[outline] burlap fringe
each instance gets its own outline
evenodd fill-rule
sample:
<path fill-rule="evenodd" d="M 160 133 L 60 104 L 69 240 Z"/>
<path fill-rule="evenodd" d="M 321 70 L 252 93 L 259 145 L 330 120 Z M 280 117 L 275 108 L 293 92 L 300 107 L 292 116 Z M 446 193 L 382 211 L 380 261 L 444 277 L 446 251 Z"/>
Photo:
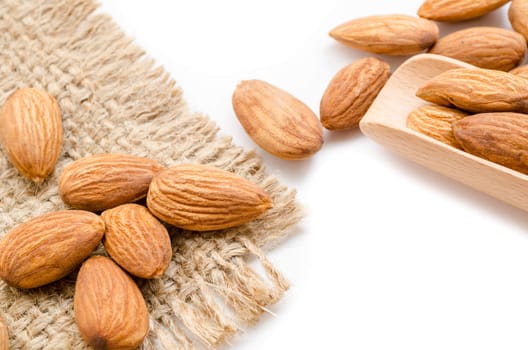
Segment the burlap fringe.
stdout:
<path fill-rule="evenodd" d="M 234 146 L 229 138 L 218 138 L 216 125 L 203 115 L 189 112 L 181 93 L 169 76 L 128 39 L 107 15 L 96 13 L 97 3 L 93 0 L 5 0 L 0 3 L 0 103 L 17 87 L 30 86 L 44 89 L 57 97 L 63 111 L 65 133 L 63 152 L 55 173 L 46 183 L 38 187 L 21 178 L 4 158 L 0 155 L 0 235 L 28 218 L 64 207 L 57 193 L 57 175 L 67 163 L 86 155 L 110 152 L 123 152 L 154 158 L 166 164 L 189 162 L 210 164 L 239 174 L 263 186 L 273 199 L 275 207 L 260 219 L 236 229 L 202 234 L 172 230 L 174 258 L 163 278 L 151 281 L 138 281 L 147 302 L 151 317 L 151 330 L 143 349 L 196 349 L 211 348 L 228 341 L 233 334 L 256 322 L 269 307 L 280 299 L 290 284 L 269 262 L 262 248 L 274 246 L 286 237 L 288 229 L 302 217 L 293 192 L 265 173 L 260 161 L 253 153 Z M 49 286 L 29 291 L 16 290 L 0 282 L 0 314 L 4 315 L 10 330 L 11 349 L 86 349 L 74 323 L 72 302 L 75 273 L 65 279 Z M 266 276 L 258 274 L 247 261 L 252 255 L 260 263 Z"/>

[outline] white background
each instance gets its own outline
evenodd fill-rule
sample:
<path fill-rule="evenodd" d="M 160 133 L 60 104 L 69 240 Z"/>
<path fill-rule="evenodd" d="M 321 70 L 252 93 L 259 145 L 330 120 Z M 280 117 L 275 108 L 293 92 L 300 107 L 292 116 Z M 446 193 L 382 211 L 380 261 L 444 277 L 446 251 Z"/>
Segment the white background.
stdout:
<path fill-rule="evenodd" d="M 270 254 L 272 260 L 292 282 L 293 286 L 284 299 L 272 309 L 276 316 L 267 315 L 258 325 L 233 340 L 231 348 L 239 350 L 282 349 L 528 349 L 528 214 L 400 158 L 365 137 L 358 131 L 335 133 L 325 132 L 325 146 L 313 159 L 297 162 L 279 160 L 258 149 L 269 170 L 287 184 L 298 188 L 298 197 L 306 209 L 306 218 L 296 230 L 294 236 Z M 342 66 L 368 54 L 341 46 L 326 35 L 329 30 L 342 22 L 365 15 L 399 13 L 415 14 L 421 0 L 395 0 L 357 1 L 345 0 L 191 1 L 103 0 L 102 10 L 111 14 L 129 35 L 172 74 L 182 88 L 192 108 L 207 113 L 235 142 L 248 148 L 256 147 L 240 126 L 232 110 L 231 96 L 237 82 L 244 79 L 260 78 L 291 92 L 317 112 L 321 96 L 329 80 Z M 441 25 L 441 34 L 472 25 L 496 25 L 509 27 L 504 8 L 480 20 L 456 25 Z M 394 69 L 403 59 L 388 59 Z"/>

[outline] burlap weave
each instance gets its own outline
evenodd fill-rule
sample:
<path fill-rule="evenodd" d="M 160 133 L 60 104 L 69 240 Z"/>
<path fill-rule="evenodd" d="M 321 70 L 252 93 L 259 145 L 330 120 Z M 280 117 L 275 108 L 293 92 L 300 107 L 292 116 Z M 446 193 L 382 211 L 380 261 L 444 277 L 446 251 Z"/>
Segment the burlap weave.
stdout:
<path fill-rule="evenodd" d="M 0 0 L 0 104 L 15 88 L 29 86 L 44 89 L 56 97 L 62 109 L 65 133 L 62 154 L 55 172 L 41 187 L 34 185 L 20 176 L 0 152 L 0 237 L 16 225 L 32 217 L 64 207 L 57 193 L 57 178 L 64 166 L 76 159 L 93 154 L 112 152 L 127 153 L 154 158 L 167 165 L 184 162 L 207 163 L 239 174 L 263 186 L 273 199 L 275 207 L 260 219 L 236 229 L 204 234 L 172 230 L 174 257 L 164 277 L 153 281 L 138 281 L 147 302 L 151 317 L 151 330 L 143 348 L 148 349 L 201 349 L 222 344 L 234 333 L 257 320 L 268 306 L 280 299 L 288 284 L 267 260 L 261 249 L 275 244 L 287 234 L 288 228 L 299 220 L 300 212 L 295 200 L 295 194 L 266 174 L 259 159 L 253 154 L 233 145 L 229 138 L 217 136 L 217 126 L 205 116 L 190 112 L 182 98 L 182 93 L 168 75 L 127 38 L 107 15 L 96 13 L 97 3 L 93 0 Z M 12 349 L 86 349 L 74 322 L 72 302 L 75 273 L 63 280 L 45 287 L 29 291 L 17 290 L 0 282 L 0 313 L 7 321 Z M 248 266 L 247 257 L 256 255 L 268 276 L 261 276 Z"/>

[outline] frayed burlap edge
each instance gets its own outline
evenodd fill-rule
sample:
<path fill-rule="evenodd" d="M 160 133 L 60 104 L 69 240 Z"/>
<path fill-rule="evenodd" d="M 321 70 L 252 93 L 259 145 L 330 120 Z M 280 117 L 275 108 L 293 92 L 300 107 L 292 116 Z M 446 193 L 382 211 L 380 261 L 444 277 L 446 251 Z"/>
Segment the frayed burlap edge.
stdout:
<path fill-rule="evenodd" d="M 128 153 L 153 158 L 167 165 L 186 162 L 209 164 L 234 172 L 264 187 L 273 199 L 274 208 L 254 222 L 234 229 L 200 234 L 171 229 L 174 257 L 163 278 L 151 281 L 137 280 L 148 304 L 151 320 L 150 332 L 143 349 L 194 349 L 211 348 L 224 343 L 236 332 L 256 322 L 269 306 L 277 302 L 288 288 L 288 283 L 266 258 L 262 248 L 272 246 L 283 240 L 301 215 L 294 193 L 265 172 L 261 162 L 254 154 L 233 145 L 228 137 L 218 137 L 216 125 L 203 115 L 190 112 L 173 80 L 127 37 L 108 16 L 96 13 L 97 3 L 92 0 L 4 0 L 0 4 L 0 104 L 15 88 L 29 86 L 44 89 L 56 97 L 62 108 L 65 132 L 62 154 L 54 174 L 40 187 L 22 178 L 0 153 L 0 236 L 19 223 L 41 214 L 64 208 L 57 191 L 57 178 L 66 164 L 87 155 L 112 152 Z M 16 290 L 0 281 L 0 313 L 9 325 L 11 349 L 83 349 L 87 347 L 80 337 L 72 316 L 75 273 L 58 282 L 32 291 Z M 266 276 L 260 275 L 247 264 L 251 255 L 260 261 Z"/>

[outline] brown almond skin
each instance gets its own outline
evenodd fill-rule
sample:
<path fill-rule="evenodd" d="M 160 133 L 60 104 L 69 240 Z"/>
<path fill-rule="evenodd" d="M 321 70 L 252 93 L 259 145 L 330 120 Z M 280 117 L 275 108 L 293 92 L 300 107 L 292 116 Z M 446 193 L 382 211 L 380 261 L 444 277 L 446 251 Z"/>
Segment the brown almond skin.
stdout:
<path fill-rule="evenodd" d="M 96 350 L 130 350 L 135 349 L 142 344 L 149 331 L 149 317 L 145 302 L 140 290 L 132 279 L 117 265 L 111 259 L 101 256 L 93 256 L 84 263 L 79 272 L 75 286 L 74 305 L 75 321 L 84 340 Z"/>
<path fill-rule="evenodd" d="M 407 127 L 453 147 L 461 149 L 453 134 L 452 127 L 452 123 L 467 116 L 467 113 L 458 110 L 440 106 L 428 105 L 419 108 L 410 113 L 407 119 Z"/>
<path fill-rule="evenodd" d="M 339 42 L 347 46 L 372 53 L 392 55 L 410 55 L 419 53 L 429 48 L 434 45 L 438 38 L 439 32 L 437 25 L 433 22 L 425 19 L 404 15 L 385 15 L 381 16 L 372 16 L 355 19 L 340 25 L 330 31 L 329 35 Z"/>
<path fill-rule="evenodd" d="M 512 0 L 508 13 L 508 16 L 513 29 L 519 33 L 528 41 L 528 0 Z"/>
<path fill-rule="evenodd" d="M 316 115 L 302 102 L 287 92 L 261 80 L 247 80 L 239 83 L 232 97 L 233 109 L 239 121 L 249 136 L 264 150 L 282 159 L 295 160 L 303 159 L 313 156 L 323 146 L 323 135 L 321 125 Z"/>
<path fill-rule="evenodd" d="M 9 348 L 9 335 L 7 326 L 4 319 L 0 316 L 0 350 L 8 350 Z"/>
<path fill-rule="evenodd" d="M 429 81 L 417 91 L 417 96 L 429 102 L 448 107 L 456 107 L 463 110 L 476 113 L 487 112 L 513 112 L 528 113 L 528 85 L 524 78 L 505 72 L 477 68 L 473 69 L 460 68 L 444 72 Z"/>
<path fill-rule="evenodd" d="M 172 254 L 171 242 L 167 229 L 143 206 L 136 204 L 126 204 L 104 211 L 101 215 L 105 223 L 105 232 L 103 243 L 106 250 L 113 260 L 129 273 L 138 277 L 149 279 L 160 277 L 167 268 L 171 260 Z"/>
<path fill-rule="evenodd" d="M 391 75 L 389 64 L 376 58 L 369 57 L 357 61 L 341 69 L 333 78 L 329 84 L 322 98 L 320 105 L 320 117 L 322 125 L 329 130 L 340 130 L 356 128 L 363 117 Z"/>
<path fill-rule="evenodd" d="M 524 65 L 519 67 L 518 67 L 510 71 L 510 73 L 526 79 L 528 79 L 528 65 Z"/>
<path fill-rule="evenodd" d="M 464 150 L 472 154 L 526 174 L 528 174 L 528 115 L 516 113 L 487 113 L 470 116 L 453 123 L 453 131 L 456 138 L 462 146 Z"/>
<path fill-rule="evenodd" d="M 17 90 L 8 97 L 0 112 L 0 142 L 9 160 L 23 176 L 36 183 L 41 183 L 53 172 L 61 152 L 63 132 L 61 110 L 55 98 L 43 91 L 32 88 L 24 88 Z"/>
<path fill-rule="evenodd" d="M 170 167 L 158 174 L 152 181 L 147 198 L 147 205 L 150 211 L 158 218 L 174 226 L 188 230 L 201 231 L 217 230 L 237 226 L 253 220 L 272 207 L 271 199 L 259 186 L 237 175 L 211 166 L 187 164 Z"/>
<path fill-rule="evenodd" d="M 481 68 L 492 69 L 504 71 L 508 71 L 519 65 L 525 57 L 527 47 L 526 41 L 522 35 L 507 29 L 492 27 L 474 27 L 455 32 L 440 39 L 431 50 L 430 53 L 441 55 L 460 60 Z"/>
<path fill-rule="evenodd" d="M 64 210 L 43 215 L 28 221 L 14 228 L 0 242 L 0 276 L 5 282 L 14 287 L 27 289 L 39 287 L 61 279 L 70 273 L 88 257 L 101 241 L 104 233 L 104 222 L 100 217 L 90 212 L 74 210 Z"/>
<path fill-rule="evenodd" d="M 137 201 L 145 197 L 152 178 L 164 168 L 156 161 L 141 157 L 122 154 L 104 154 L 82 158 L 68 165 L 64 170 L 59 179 L 59 192 L 64 202 L 74 208 L 96 212 L 105 210 L 123 204 Z"/>
<path fill-rule="evenodd" d="M 510 0 L 425 0 L 417 13 L 420 17 L 432 20 L 446 22 L 455 22 L 464 21 L 480 17 L 506 4 Z"/>

